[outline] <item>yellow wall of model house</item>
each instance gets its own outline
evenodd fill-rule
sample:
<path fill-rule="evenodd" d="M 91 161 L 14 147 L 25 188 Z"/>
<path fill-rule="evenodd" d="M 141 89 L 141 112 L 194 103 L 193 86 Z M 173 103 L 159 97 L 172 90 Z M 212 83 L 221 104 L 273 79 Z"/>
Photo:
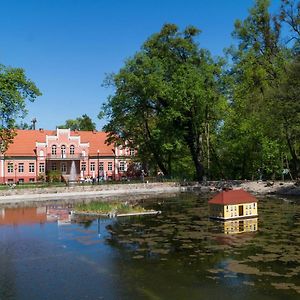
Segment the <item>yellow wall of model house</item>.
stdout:
<path fill-rule="evenodd" d="M 210 204 L 210 216 L 212 217 L 226 219 L 245 217 L 257 216 L 257 204 L 258 203 L 255 202 L 251 203 L 246 203 L 234 205 L 223 205 L 225 206 L 218 204 Z"/>

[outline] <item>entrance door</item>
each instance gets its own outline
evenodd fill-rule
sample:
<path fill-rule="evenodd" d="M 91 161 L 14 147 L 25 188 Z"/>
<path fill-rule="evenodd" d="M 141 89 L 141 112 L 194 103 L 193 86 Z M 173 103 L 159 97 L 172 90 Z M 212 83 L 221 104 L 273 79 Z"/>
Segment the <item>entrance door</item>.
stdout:
<path fill-rule="evenodd" d="M 239 208 L 239 216 L 243 216 L 244 215 L 243 210 L 243 205 L 240 205 Z"/>

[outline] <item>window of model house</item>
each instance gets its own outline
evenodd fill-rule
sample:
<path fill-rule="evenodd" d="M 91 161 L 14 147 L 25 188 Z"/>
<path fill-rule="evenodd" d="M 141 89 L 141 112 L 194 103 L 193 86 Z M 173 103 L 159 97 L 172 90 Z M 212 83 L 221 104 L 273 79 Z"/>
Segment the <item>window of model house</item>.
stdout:
<path fill-rule="evenodd" d="M 75 153 L 75 147 L 76 146 L 72 145 L 70 147 L 70 155 L 74 155 Z"/>
<path fill-rule="evenodd" d="M 8 173 L 13 173 L 14 168 L 13 163 L 8 163 L 7 169 Z"/>
<path fill-rule="evenodd" d="M 52 163 L 51 168 L 52 171 L 56 171 L 57 170 L 57 166 L 56 163 Z"/>
<path fill-rule="evenodd" d="M 103 171 L 104 169 L 104 163 L 103 162 L 99 162 L 99 171 Z"/>
<path fill-rule="evenodd" d="M 90 171 L 95 171 L 95 162 L 91 162 L 90 167 Z"/>
<path fill-rule="evenodd" d="M 86 171 L 86 163 L 82 163 L 81 166 L 81 171 Z"/>
<path fill-rule="evenodd" d="M 18 172 L 20 173 L 24 172 L 24 163 L 19 163 L 18 166 Z"/>
<path fill-rule="evenodd" d="M 135 150 L 132 148 L 130 148 L 130 156 L 134 156 L 135 154 Z"/>
<path fill-rule="evenodd" d="M 112 171 L 112 162 L 108 162 L 108 170 L 111 171 Z"/>
<path fill-rule="evenodd" d="M 29 171 L 30 173 L 34 173 L 35 172 L 35 168 L 34 163 L 29 163 Z"/>
<path fill-rule="evenodd" d="M 40 163 L 39 166 L 39 171 L 40 173 L 44 173 L 45 171 L 45 164 L 44 163 Z"/>
<path fill-rule="evenodd" d="M 56 155 L 57 153 L 57 146 L 56 145 L 52 145 L 52 146 L 51 150 L 52 148 L 51 153 L 52 155 Z"/>

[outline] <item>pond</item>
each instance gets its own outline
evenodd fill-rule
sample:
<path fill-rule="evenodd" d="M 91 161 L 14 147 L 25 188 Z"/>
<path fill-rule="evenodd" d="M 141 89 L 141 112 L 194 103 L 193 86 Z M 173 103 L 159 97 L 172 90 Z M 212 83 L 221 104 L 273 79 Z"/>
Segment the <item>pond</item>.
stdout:
<path fill-rule="evenodd" d="M 181 194 L 172 198 L 148 199 L 143 202 L 144 207 L 162 211 L 161 215 L 130 217 L 111 219 L 69 221 L 69 207 L 60 207 L 54 206 L 23 208 L 0 208 L 0 300 L 22 299 L 198 299 L 300 299 L 300 199 L 259 198 L 258 209 L 259 218 L 255 219 L 225 223 L 210 220 L 208 214 L 207 196 L 191 194 Z"/>

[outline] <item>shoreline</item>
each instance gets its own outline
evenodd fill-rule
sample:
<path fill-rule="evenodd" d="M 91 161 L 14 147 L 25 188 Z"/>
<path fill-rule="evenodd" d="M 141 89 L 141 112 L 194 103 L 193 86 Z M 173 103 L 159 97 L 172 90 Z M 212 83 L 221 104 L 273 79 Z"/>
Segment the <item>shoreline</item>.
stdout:
<path fill-rule="evenodd" d="M 284 182 L 280 181 L 269 182 L 259 181 L 215 181 L 204 184 L 200 184 L 194 183 L 182 185 L 174 182 L 160 183 L 148 183 L 118 184 L 91 186 L 53 187 L 45 188 L 21 189 L 2 191 L 0 193 L 0 205 L 26 205 L 46 202 L 63 203 L 76 202 L 88 200 L 92 201 L 97 199 L 107 201 L 125 199 L 129 197 L 133 200 L 155 197 L 159 197 L 178 194 L 182 192 L 196 192 L 208 194 L 213 194 L 222 190 L 222 188 L 227 187 L 234 189 L 243 189 L 256 195 L 266 196 L 268 195 L 291 196 L 300 196 L 300 186 L 296 185 L 295 182 L 289 181 Z"/>
<path fill-rule="evenodd" d="M 48 202 L 60 203 L 73 202 L 74 203 L 87 200 L 95 200 L 97 199 L 107 201 L 125 199 L 129 197 L 133 200 L 154 197 L 158 197 L 177 194 L 181 192 L 181 188 L 179 184 L 175 183 L 140 183 L 138 184 L 128 184 L 124 185 L 116 184 L 97 186 L 79 186 L 54 188 L 36 189 L 10 190 L 0 194 L 0 205 L 8 205 L 12 206 L 17 205 L 24 205 Z"/>

